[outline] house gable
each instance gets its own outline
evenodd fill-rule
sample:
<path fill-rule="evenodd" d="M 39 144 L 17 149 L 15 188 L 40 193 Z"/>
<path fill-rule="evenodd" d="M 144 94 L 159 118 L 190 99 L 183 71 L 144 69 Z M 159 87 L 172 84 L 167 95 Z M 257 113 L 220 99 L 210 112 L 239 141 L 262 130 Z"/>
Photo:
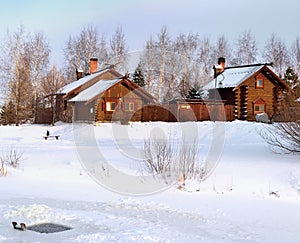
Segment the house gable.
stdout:
<path fill-rule="evenodd" d="M 267 113 L 269 117 L 272 117 L 275 113 L 281 109 L 283 101 L 283 94 L 285 90 L 289 89 L 289 86 L 274 73 L 271 69 L 266 66 L 264 66 L 258 70 L 245 80 L 236 87 L 233 90 L 235 98 L 235 116 L 239 119 L 255 120 L 255 115 L 262 112 Z"/>
<path fill-rule="evenodd" d="M 88 88 L 96 83 L 101 80 L 109 80 L 119 78 L 123 76 L 115 70 L 113 69 L 102 69 L 104 70 L 97 71 L 91 74 L 72 82 L 60 89 L 58 93 L 64 95 L 66 100 L 68 100 L 72 98 L 82 91 Z"/>
<path fill-rule="evenodd" d="M 81 92 L 70 100 L 75 105 L 74 116 L 76 121 L 76 118 L 88 117 L 89 122 L 93 116 L 92 120 L 97 122 L 100 121 L 127 120 L 142 121 L 142 108 L 144 104 L 155 103 L 155 99 L 143 89 L 126 77 L 110 80 L 101 80 Z M 80 109 L 76 109 L 76 107 L 80 107 Z M 87 114 L 83 116 L 80 114 Z M 90 108 L 94 107 L 94 109 Z"/>
<path fill-rule="evenodd" d="M 255 120 L 255 115 L 260 112 L 266 112 L 271 117 L 279 111 L 280 111 L 284 104 L 284 92 L 290 88 L 279 76 L 275 74 L 267 64 L 256 64 L 252 65 L 248 65 L 232 67 L 225 67 L 224 71 L 217 76 L 203 88 L 209 91 L 209 99 L 217 99 L 216 92 L 216 89 L 222 100 L 226 100 L 226 104 L 233 105 L 234 107 L 234 115 L 236 119 Z M 263 100 L 264 104 L 257 103 L 257 99 Z"/>
<path fill-rule="evenodd" d="M 115 121 L 117 120 L 122 122 L 133 121 L 142 121 L 142 108 L 144 104 L 150 103 L 154 103 L 154 98 L 148 94 L 139 87 L 135 87 L 135 84 L 131 81 L 127 79 L 124 79 L 112 86 L 103 93 L 93 98 L 92 100 L 96 100 L 97 106 L 96 110 L 95 121 Z"/>

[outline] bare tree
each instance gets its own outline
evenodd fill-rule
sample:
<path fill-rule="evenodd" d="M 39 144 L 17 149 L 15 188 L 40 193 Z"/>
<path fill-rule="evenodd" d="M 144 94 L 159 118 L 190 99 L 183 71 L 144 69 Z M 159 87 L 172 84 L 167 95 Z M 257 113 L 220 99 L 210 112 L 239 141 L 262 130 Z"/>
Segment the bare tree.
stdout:
<path fill-rule="evenodd" d="M 298 73 L 298 77 L 300 74 L 300 37 L 297 37 L 295 41 L 293 43 L 291 47 L 291 65 L 292 65 L 294 70 Z"/>
<path fill-rule="evenodd" d="M 11 101 L 14 106 L 14 120 L 16 125 L 19 125 L 20 120 L 24 120 L 29 119 L 32 112 L 33 105 L 32 101 L 32 92 L 33 94 L 32 84 L 30 80 L 30 49 L 28 44 L 29 36 L 25 31 L 23 26 L 20 26 L 18 30 L 11 34 L 8 30 L 7 35 L 7 43 L 6 41 L 7 54 L 8 56 L 6 57 L 3 65 L 5 72 L 4 78 L 7 82 L 6 92 L 7 98 L 6 97 L 7 103 Z"/>
<path fill-rule="evenodd" d="M 162 27 L 160 32 L 157 36 L 157 40 L 155 40 L 151 37 L 146 43 L 145 49 L 143 54 L 141 58 L 141 63 L 143 67 L 145 80 L 146 80 L 146 86 L 150 93 L 156 97 L 157 97 L 158 101 L 163 101 L 165 95 L 168 89 L 167 88 L 168 84 L 166 80 L 168 79 L 167 75 L 168 71 L 166 67 L 167 63 L 171 60 L 170 53 L 170 44 L 171 40 L 168 33 L 166 26 Z"/>
<path fill-rule="evenodd" d="M 62 71 L 58 69 L 58 67 L 54 64 L 48 73 L 43 78 L 41 84 L 41 93 L 43 96 L 43 108 L 51 108 L 52 110 L 52 124 L 54 124 L 56 120 L 56 102 L 55 95 L 57 91 L 58 90 L 66 84 L 66 80 L 64 76 Z"/>
<path fill-rule="evenodd" d="M 188 35 L 180 34 L 175 40 L 172 45 L 173 51 L 177 58 L 173 58 L 171 59 L 176 68 L 173 76 L 178 78 L 173 80 L 177 82 L 178 89 L 174 89 L 179 91 L 180 97 L 186 97 L 191 87 L 194 87 L 196 82 L 196 77 L 199 72 L 199 66 L 197 60 L 197 53 L 199 45 L 199 39 L 198 34 L 193 34 L 189 33 Z M 176 98 L 176 93 L 175 91 L 172 98 Z M 197 74 L 194 73 L 197 69 Z"/>
<path fill-rule="evenodd" d="M 155 82 L 153 82 L 154 80 L 155 72 L 156 68 L 155 63 L 156 57 L 155 59 L 156 50 L 154 41 L 151 35 L 150 38 L 146 43 L 145 48 L 141 57 L 140 64 L 141 62 L 142 69 L 144 72 L 143 74 L 145 78 L 145 84 L 146 90 L 150 93 L 154 94 L 154 91 L 155 87 L 153 87 Z"/>
<path fill-rule="evenodd" d="M 240 64 L 251 64 L 255 62 L 257 58 L 256 59 L 258 49 L 257 46 L 255 38 L 251 32 L 250 30 L 248 31 L 246 31 L 241 34 L 238 39 L 237 44 L 236 50 L 235 57 L 236 62 Z"/>
<path fill-rule="evenodd" d="M 6 89 L 6 103 L 15 108 L 14 117 L 15 124 L 18 125 L 22 121 L 26 121 L 30 120 L 35 121 L 37 106 L 39 95 L 41 79 L 47 70 L 49 59 L 50 50 L 49 45 L 43 33 L 39 32 L 33 35 L 26 32 L 24 27 L 20 26 L 14 33 L 7 32 L 7 39 L 5 45 L 6 51 L 2 63 L 3 72 L 2 75 L 7 84 Z"/>
<path fill-rule="evenodd" d="M 215 63 L 217 59 L 216 57 L 215 60 L 213 56 L 214 49 L 211 41 L 209 37 L 208 36 L 204 36 L 200 41 L 200 46 L 198 56 L 198 62 L 200 66 L 201 74 L 201 79 L 200 79 L 202 82 L 201 86 L 205 85 L 211 78 L 212 68 Z M 221 53 L 219 57 L 224 56 Z M 221 42 L 219 43 L 224 43 L 220 40 Z"/>
<path fill-rule="evenodd" d="M 166 26 L 163 26 L 155 41 L 152 37 L 147 41 L 144 53 L 141 58 L 141 63 L 143 67 L 147 90 L 161 102 L 168 101 L 171 99 L 182 97 L 186 97 L 190 87 L 195 85 L 198 81 L 199 72 L 199 68 L 197 60 L 198 36 L 197 34 L 181 34 L 172 40 L 168 33 Z"/>
<path fill-rule="evenodd" d="M 105 43 L 104 39 L 100 40 L 99 35 L 95 26 L 87 26 L 82 29 L 78 36 L 72 37 L 71 35 L 65 45 L 64 51 L 65 69 L 66 76 L 69 81 L 72 81 L 76 79 L 75 71 L 77 68 L 82 69 L 85 73 L 89 73 L 89 62 L 91 57 L 96 57 L 100 59 L 102 53 L 104 53 Z"/>
<path fill-rule="evenodd" d="M 226 58 L 227 61 L 226 61 L 228 65 L 234 65 L 238 64 L 233 60 L 232 51 L 232 49 L 230 44 L 228 40 L 225 36 L 226 35 L 222 35 L 218 37 L 214 47 L 213 55 L 212 60 L 214 61 L 213 65 L 217 61 L 219 57 L 223 57 Z"/>
<path fill-rule="evenodd" d="M 162 90 L 164 82 L 165 65 L 166 57 L 168 50 L 168 46 L 170 42 L 170 38 L 166 26 L 161 27 L 161 31 L 158 36 L 158 44 L 157 42 L 159 54 L 160 55 L 159 60 L 159 75 L 158 92 L 157 97 L 158 101 L 161 101 L 162 99 Z"/>
<path fill-rule="evenodd" d="M 266 126 L 263 130 L 260 131 L 260 134 L 271 147 L 272 148 L 274 152 L 282 152 L 289 153 L 300 154 L 300 122 L 298 121 L 299 122 L 281 123 L 274 123 L 271 125 Z"/>
<path fill-rule="evenodd" d="M 109 59 L 111 63 L 116 65 L 120 69 L 124 69 L 121 71 L 127 71 L 126 68 L 126 63 L 128 59 L 128 49 L 123 31 L 121 26 L 118 26 L 116 30 L 112 36 L 110 40 Z"/>
<path fill-rule="evenodd" d="M 40 33 L 36 33 L 28 44 L 30 45 L 29 49 L 30 67 L 31 80 L 33 88 L 33 103 L 34 105 L 33 114 L 34 124 L 36 121 L 37 108 L 39 100 L 41 98 L 39 94 L 40 94 L 42 78 L 48 70 L 48 69 L 50 50 L 48 42 L 43 34 L 44 33 L 38 32 Z"/>
<path fill-rule="evenodd" d="M 290 57 L 287 49 L 286 46 L 282 40 L 274 34 L 273 33 L 267 42 L 267 43 L 264 50 L 264 56 L 266 60 L 264 61 L 269 62 L 273 62 L 274 66 L 273 67 L 276 73 L 277 73 L 282 77 L 285 71 L 289 66 L 290 62 Z"/>

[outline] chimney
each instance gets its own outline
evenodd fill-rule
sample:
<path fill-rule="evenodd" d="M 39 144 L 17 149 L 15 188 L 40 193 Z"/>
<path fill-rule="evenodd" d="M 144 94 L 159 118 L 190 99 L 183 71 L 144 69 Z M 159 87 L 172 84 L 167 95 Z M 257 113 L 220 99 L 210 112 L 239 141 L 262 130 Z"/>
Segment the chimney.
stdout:
<path fill-rule="evenodd" d="M 90 58 L 90 74 L 91 74 L 97 71 L 98 69 L 98 58 Z"/>
<path fill-rule="evenodd" d="M 218 63 L 216 66 L 215 64 L 213 68 L 214 70 L 214 78 L 216 78 L 219 74 L 223 72 L 225 68 L 225 59 L 224 57 L 220 57 L 219 59 L 218 57 Z"/>
<path fill-rule="evenodd" d="M 81 69 L 76 68 L 76 75 L 78 81 L 80 79 L 83 78 L 83 70 Z"/>

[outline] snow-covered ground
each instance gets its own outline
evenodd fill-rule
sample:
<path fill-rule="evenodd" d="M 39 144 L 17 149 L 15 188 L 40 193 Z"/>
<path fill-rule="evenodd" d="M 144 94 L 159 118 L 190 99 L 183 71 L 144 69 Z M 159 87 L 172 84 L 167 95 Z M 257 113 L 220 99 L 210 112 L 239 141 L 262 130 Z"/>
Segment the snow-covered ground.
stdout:
<path fill-rule="evenodd" d="M 58 123 L 54 127 L 42 125 L 0 126 L 0 156 L 13 149 L 23 153 L 19 167 L 15 169 L 7 166 L 7 175 L 0 178 L 0 242 L 300 242 L 300 160 L 298 155 L 273 154 L 258 133 L 266 124 L 237 121 L 223 124 L 225 129 L 224 145 L 217 166 L 206 180 L 200 184 L 196 181 L 188 181 L 185 190 L 180 190 L 174 185 L 158 193 L 149 193 L 143 196 L 137 196 L 113 192 L 100 185 L 101 181 L 91 177 L 85 167 L 86 163 L 78 151 L 81 137 L 74 138 L 74 130 L 83 129 L 86 125 L 77 125 Z M 180 130 L 184 123 L 134 123 L 126 127 L 127 140 L 123 140 L 122 134 L 117 127 L 122 125 L 101 124 L 92 128 L 98 145 L 107 161 L 116 168 L 128 174 L 133 173 L 141 167 L 136 160 L 130 160 L 131 156 L 124 156 L 124 152 L 132 153 L 118 141 L 129 141 L 137 151 L 143 146 L 145 137 L 154 133 L 173 132 L 180 143 Z M 71 230 L 55 233 L 43 234 L 29 230 L 24 232 L 12 229 L 11 221 L 24 222 L 28 226 L 40 223 L 56 223 L 72 227 Z M 209 122 L 198 122 L 196 131 L 199 135 L 199 151 L 204 154 L 210 146 L 215 146 L 213 140 L 218 138 L 223 146 L 221 134 L 214 137 L 214 128 L 217 123 Z M 53 134 L 60 134 L 60 139 L 43 140 L 43 136 L 47 129 Z"/>

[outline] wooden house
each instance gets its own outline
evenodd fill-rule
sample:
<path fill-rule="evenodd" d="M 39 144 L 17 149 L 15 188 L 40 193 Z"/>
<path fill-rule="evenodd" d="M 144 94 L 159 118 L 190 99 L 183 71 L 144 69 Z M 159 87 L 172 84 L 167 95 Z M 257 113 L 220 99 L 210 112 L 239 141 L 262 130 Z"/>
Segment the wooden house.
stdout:
<path fill-rule="evenodd" d="M 63 118 L 65 113 L 71 114 L 73 122 L 102 122 L 117 121 L 126 122 L 130 120 L 133 121 L 142 121 L 142 107 L 147 104 L 155 103 L 155 99 L 143 89 L 133 82 L 126 76 L 122 75 L 111 67 L 96 72 L 97 66 L 96 59 L 92 59 L 90 65 L 91 67 L 90 74 L 83 77 L 80 73 L 80 71 L 77 71 L 78 80 L 70 83 L 59 90 L 57 100 L 57 108 L 60 120 L 67 120 Z"/>
<path fill-rule="evenodd" d="M 108 80 L 101 80 L 93 85 L 77 94 L 77 95 L 68 101 L 74 103 L 73 121 L 78 122 L 78 121 L 91 122 L 104 122 L 119 121 L 126 124 L 129 121 L 142 121 L 143 118 L 142 109 L 145 105 L 155 103 L 155 99 L 141 88 L 126 77 L 119 78 Z"/>
<path fill-rule="evenodd" d="M 207 90 L 209 95 L 209 99 L 216 99 L 225 100 L 227 105 L 234 105 L 234 113 L 235 119 L 246 120 L 255 120 L 256 114 L 263 113 L 267 113 L 270 118 L 272 117 L 281 111 L 284 105 L 285 96 L 284 93 L 290 89 L 288 85 L 277 75 L 273 71 L 270 64 L 259 64 L 230 67 L 225 67 L 225 58 L 219 58 L 218 63 L 214 68 L 215 72 L 214 79 L 209 82 L 203 89 Z"/>

